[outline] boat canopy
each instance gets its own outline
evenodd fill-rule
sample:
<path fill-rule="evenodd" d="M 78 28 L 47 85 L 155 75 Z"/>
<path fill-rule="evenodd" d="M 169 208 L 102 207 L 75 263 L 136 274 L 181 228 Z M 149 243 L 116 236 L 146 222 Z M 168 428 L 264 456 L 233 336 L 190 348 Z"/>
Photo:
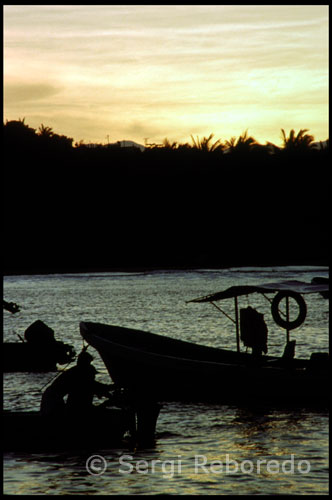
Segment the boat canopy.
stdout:
<path fill-rule="evenodd" d="M 234 298 L 243 295 L 248 295 L 252 293 L 260 293 L 264 294 L 282 291 L 296 292 L 301 294 L 314 293 L 329 292 L 329 286 L 328 282 L 324 283 L 311 283 L 295 280 L 287 280 L 285 281 L 275 282 L 257 285 L 258 286 L 251 285 L 233 286 L 223 291 L 212 294 L 187 301 L 188 303 L 193 302 L 197 303 L 206 302 L 212 302 L 230 298 Z"/>

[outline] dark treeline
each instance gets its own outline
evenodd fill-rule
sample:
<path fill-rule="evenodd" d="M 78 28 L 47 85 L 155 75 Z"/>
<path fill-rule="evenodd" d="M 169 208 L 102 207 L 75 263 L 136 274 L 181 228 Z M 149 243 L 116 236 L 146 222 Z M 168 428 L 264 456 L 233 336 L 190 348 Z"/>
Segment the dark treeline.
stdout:
<path fill-rule="evenodd" d="M 36 130 L 19 120 L 5 122 L 4 127 L 5 268 L 9 273 L 19 269 L 100 269 L 146 267 L 218 267 L 232 265 L 254 265 L 327 263 L 329 152 L 328 142 L 316 143 L 306 129 L 287 134 L 282 130 L 283 145 L 279 147 L 270 143 L 262 145 L 246 133 L 226 141 L 215 140 L 212 134 L 206 138 L 194 138 L 187 144 L 170 143 L 167 139 L 160 145 L 144 149 L 121 147 L 120 143 L 114 145 L 90 147 L 82 142 L 73 146 L 73 139 L 54 133 L 52 128 L 42 125 Z"/>

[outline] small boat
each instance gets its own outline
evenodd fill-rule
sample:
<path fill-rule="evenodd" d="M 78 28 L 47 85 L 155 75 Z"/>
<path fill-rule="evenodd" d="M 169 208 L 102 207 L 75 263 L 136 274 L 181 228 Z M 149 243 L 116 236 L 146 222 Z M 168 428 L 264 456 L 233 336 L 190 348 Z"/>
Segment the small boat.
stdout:
<path fill-rule="evenodd" d="M 129 414 L 125 410 L 117 409 L 98 411 L 95 416 L 85 416 L 86 418 L 50 416 L 44 416 L 39 411 L 23 412 L 3 411 L 3 424 L 5 431 L 3 435 L 3 450 L 12 452 L 19 451 L 29 451 L 33 452 L 52 451 L 84 450 L 102 448 L 112 448 L 120 445 L 125 433 L 129 428 Z"/>
<path fill-rule="evenodd" d="M 3 435 L 3 451 L 8 452 L 27 451 L 31 452 L 58 451 L 79 451 L 103 449 L 122 447 L 125 443 L 134 446 L 150 446 L 154 444 L 156 424 L 161 407 L 157 402 L 144 400 L 134 405 L 125 405 L 119 408 L 110 408 L 103 405 L 95 406 L 89 414 L 79 415 L 66 414 L 62 415 L 44 415 L 38 411 L 23 412 L 3 411 L 3 423 L 5 431 Z"/>
<path fill-rule="evenodd" d="M 24 335 L 23 339 L 20 335 L 21 342 L 7 342 L 3 343 L 3 372 L 44 372 L 57 370 L 57 364 L 64 365 L 72 362 L 75 358 L 75 351 L 72 346 L 61 341 L 55 340 L 53 330 L 40 320 L 37 320 L 26 329 Z"/>
<path fill-rule="evenodd" d="M 235 286 L 223 291 L 188 301 L 199 303 L 209 302 L 223 312 L 215 302 L 222 300 L 233 298 L 235 307 L 235 320 L 225 313 L 235 324 L 236 329 L 237 351 L 204 346 L 155 334 L 149 332 L 92 322 L 80 322 L 80 331 L 84 340 L 98 351 L 114 383 L 137 393 L 147 395 L 160 401 L 210 401 L 228 404 L 247 404 L 253 402 L 276 405 L 293 405 L 326 406 L 328 396 L 328 353 L 312 353 L 310 359 L 298 359 L 294 357 L 294 341 L 290 341 L 289 334 L 290 330 L 298 327 L 305 320 L 307 309 L 302 294 L 328 292 L 328 285 L 295 281 L 288 281 L 254 286 Z M 279 357 L 263 355 L 266 350 L 267 335 L 259 313 L 244 309 L 238 310 L 238 296 L 260 293 L 272 303 L 271 309 L 273 317 L 278 324 L 286 329 L 286 347 L 283 355 Z M 298 318 L 291 321 L 289 314 L 290 299 L 295 299 L 299 308 Z M 252 353 L 240 352 L 240 340 L 253 349 Z M 286 299 L 286 313 L 284 319 L 278 307 L 282 299 Z M 276 292 L 272 301 L 267 295 Z"/>

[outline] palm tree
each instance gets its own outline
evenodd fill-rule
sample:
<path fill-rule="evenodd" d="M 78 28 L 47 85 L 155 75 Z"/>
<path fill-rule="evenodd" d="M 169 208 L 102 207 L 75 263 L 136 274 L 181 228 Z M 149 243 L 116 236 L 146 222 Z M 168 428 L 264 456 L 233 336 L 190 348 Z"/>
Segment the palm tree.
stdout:
<path fill-rule="evenodd" d="M 208 138 L 204 137 L 200 140 L 197 135 L 197 139 L 196 141 L 192 135 L 191 136 L 193 143 L 193 147 L 196 149 L 203 151 L 209 152 L 218 151 L 216 150 L 222 151 L 223 147 L 221 143 L 220 144 L 220 139 L 215 142 L 211 144 L 212 137 L 213 139 L 214 134 L 211 133 Z"/>
<path fill-rule="evenodd" d="M 294 129 L 291 130 L 288 137 L 287 137 L 284 129 L 281 129 L 283 144 L 283 149 L 289 152 L 294 151 L 302 151 L 304 152 L 310 150 L 313 146 L 314 136 L 307 134 L 308 129 L 301 129 L 296 136 Z"/>
<path fill-rule="evenodd" d="M 40 137 L 49 138 L 53 136 L 54 134 L 54 133 L 51 127 L 45 126 L 42 123 L 38 130 L 38 134 Z"/>
<path fill-rule="evenodd" d="M 254 147 L 259 145 L 257 141 L 252 137 L 248 135 L 248 131 L 246 130 L 237 140 L 233 137 L 225 142 L 225 146 L 231 151 L 229 152 L 245 153 L 250 152 Z"/>

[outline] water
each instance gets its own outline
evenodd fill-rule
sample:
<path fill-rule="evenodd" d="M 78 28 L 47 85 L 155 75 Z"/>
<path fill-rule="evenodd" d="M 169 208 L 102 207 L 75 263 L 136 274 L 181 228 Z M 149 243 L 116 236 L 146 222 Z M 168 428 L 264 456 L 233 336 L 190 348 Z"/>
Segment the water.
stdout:
<path fill-rule="evenodd" d="M 4 454 L 4 494 L 131 494 L 328 494 L 328 412 L 301 408 L 297 410 L 219 405 L 164 403 L 157 424 L 157 439 L 155 447 L 133 451 L 126 447 L 109 450 L 96 449 L 92 472 L 99 473 L 94 475 L 87 471 L 88 453 L 77 454 L 66 452 L 53 454 L 9 453 Z M 255 284 L 283 279 L 296 279 L 310 282 L 313 276 L 328 276 L 328 268 L 302 267 L 275 268 L 235 268 L 223 270 L 163 271 L 129 273 L 98 273 L 33 276 L 13 276 L 4 278 L 4 298 L 21 305 L 21 311 L 14 315 L 4 310 L 4 341 L 15 341 L 34 320 L 39 319 L 54 329 L 57 338 L 73 344 L 79 353 L 82 346 L 78 325 L 80 321 L 95 321 L 131 327 L 212 346 L 236 349 L 234 325 L 210 304 L 185 304 L 188 300 L 224 289 L 232 285 Z M 291 339 L 297 339 L 296 356 L 306 358 L 313 351 L 328 352 L 328 301 L 317 294 L 305 296 L 308 307 L 307 318 L 301 327 L 291 332 Z M 42 387 L 54 377 L 54 373 L 37 374 L 9 373 L 4 375 L 4 408 L 19 411 L 38 409 Z M 255 295 L 239 298 L 240 306 L 250 304 L 264 314 L 269 330 L 269 354 L 282 354 L 286 333 L 272 322 L 269 305 L 264 298 Z M 109 383 L 109 375 L 96 352 L 94 363 L 99 372 L 98 380 Z M 233 300 L 223 303 L 225 312 L 233 316 Z"/>

